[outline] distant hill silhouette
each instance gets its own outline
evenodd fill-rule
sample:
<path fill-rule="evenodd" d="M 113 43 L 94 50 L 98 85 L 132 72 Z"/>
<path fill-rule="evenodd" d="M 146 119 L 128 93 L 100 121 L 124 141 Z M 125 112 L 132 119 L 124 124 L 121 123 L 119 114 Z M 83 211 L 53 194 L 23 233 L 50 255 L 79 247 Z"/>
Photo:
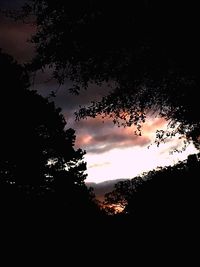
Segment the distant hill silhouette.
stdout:
<path fill-rule="evenodd" d="M 87 183 L 86 181 L 86 186 L 88 187 L 92 187 L 94 190 L 95 195 L 97 200 L 102 201 L 104 201 L 104 196 L 105 194 L 114 190 L 114 187 L 116 183 L 127 180 L 127 178 L 118 178 L 120 179 L 110 180 L 104 181 L 99 183 L 89 182 Z"/>

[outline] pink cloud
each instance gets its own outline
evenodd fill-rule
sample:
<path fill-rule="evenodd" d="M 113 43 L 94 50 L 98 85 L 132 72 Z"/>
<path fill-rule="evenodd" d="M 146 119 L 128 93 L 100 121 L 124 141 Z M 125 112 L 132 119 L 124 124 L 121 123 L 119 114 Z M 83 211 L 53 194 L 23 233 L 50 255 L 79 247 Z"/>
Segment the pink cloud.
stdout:
<path fill-rule="evenodd" d="M 97 153 L 97 154 L 106 152 L 115 148 L 121 148 L 121 149 L 129 147 L 139 146 L 141 147 L 146 146 L 152 142 L 152 137 L 157 129 L 163 129 L 166 125 L 166 120 L 158 118 L 154 119 L 149 119 L 144 125 L 142 133 L 142 136 L 135 135 L 135 126 L 127 127 L 126 128 L 122 127 L 115 127 L 110 119 L 105 119 L 105 123 L 102 123 L 102 120 L 98 115 L 96 119 L 89 118 L 86 120 L 84 120 L 77 124 L 77 144 L 76 142 L 77 147 L 81 147 L 85 149 L 89 153 Z"/>

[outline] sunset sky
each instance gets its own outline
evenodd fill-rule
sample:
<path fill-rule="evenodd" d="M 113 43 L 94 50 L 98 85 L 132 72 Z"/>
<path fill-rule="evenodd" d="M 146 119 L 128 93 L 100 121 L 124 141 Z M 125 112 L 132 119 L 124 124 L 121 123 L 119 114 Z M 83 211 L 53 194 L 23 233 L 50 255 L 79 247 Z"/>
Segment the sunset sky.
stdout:
<path fill-rule="evenodd" d="M 64 115 L 68 123 L 68 127 L 73 127 L 76 131 L 77 139 L 76 146 L 86 150 L 87 152 L 85 159 L 87 163 L 87 170 L 88 176 L 87 181 L 98 182 L 120 178 L 131 178 L 145 171 L 148 171 L 159 166 L 169 165 L 178 162 L 176 161 L 186 159 L 188 154 L 197 152 L 192 143 L 183 153 L 169 153 L 176 148 L 181 148 L 184 142 L 177 137 L 157 147 L 154 143 L 156 130 L 166 128 L 166 123 L 163 119 L 157 118 L 149 117 L 143 128 L 142 136 L 136 136 L 134 133 L 134 127 L 124 128 L 119 128 L 114 125 L 111 120 L 107 119 L 103 123 L 100 117 L 94 119 L 90 118 L 75 123 L 74 113 L 80 105 L 87 105 L 93 100 L 98 100 L 109 91 L 106 85 L 99 87 L 91 85 L 87 91 L 83 91 L 79 96 L 71 96 L 66 89 L 70 87 L 70 81 L 59 89 L 57 96 L 54 100 L 58 106 L 62 107 Z M 34 31 L 33 27 L 29 25 L 25 25 L 19 22 L 14 22 L 0 15 L 0 47 L 6 52 L 14 56 L 21 63 L 27 62 L 33 54 L 33 47 L 26 41 Z M 33 87 L 44 96 L 48 96 L 52 90 L 56 90 L 58 86 L 55 81 L 44 82 L 48 76 L 38 74 Z M 24 1 L 1 1 L 0 7 L 5 7 L 15 5 Z"/>

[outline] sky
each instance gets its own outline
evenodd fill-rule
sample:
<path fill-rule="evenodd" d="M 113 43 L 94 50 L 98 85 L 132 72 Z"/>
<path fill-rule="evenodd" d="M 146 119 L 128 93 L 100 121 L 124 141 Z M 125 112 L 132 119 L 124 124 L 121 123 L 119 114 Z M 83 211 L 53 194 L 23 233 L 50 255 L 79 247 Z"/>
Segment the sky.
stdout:
<path fill-rule="evenodd" d="M 67 127 L 73 127 L 76 131 L 76 146 L 86 150 L 85 162 L 87 162 L 87 182 L 101 182 L 107 180 L 122 178 L 132 178 L 146 171 L 152 170 L 157 167 L 173 164 L 181 160 L 186 159 L 188 155 L 197 152 L 191 143 L 183 153 L 170 153 L 176 148 L 181 148 L 183 145 L 182 140 L 176 137 L 157 147 L 154 143 L 155 137 L 155 133 L 157 129 L 166 129 L 167 125 L 165 119 L 149 117 L 142 130 L 142 136 L 136 136 L 134 133 L 134 127 L 120 128 L 114 125 L 110 119 L 106 118 L 103 123 L 101 117 L 91 118 L 77 122 L 76 123 L 74 113 L 80 105 L 87 105 L 94 100 L 99 100 L 108 93 L 108 88 L 106 84 L 99 87 L 94 85 L 90 85 L 87 91 L 82 91 L 79 96 L 74 96 L 69 93 L 67 89 L 71 86 L 70 82 L 66 82 L 58 91 L 56 98 L 52 99 L 56 102 L 56 105 L 61 107 L 67 122 Z M 0 47 L 6 52 L 12 55 L 21 63 L 29 62 L 34 52 L 34 47 L 26 41 L 34 32 L 33 26 L 12 21 L 0 15 Z M 58 89 L 57 82 L 53 80 L 46 82 L 48 75 L 44 74 L 38 73 L 33 87 L 44 96 L 49 96 L 50 91 Z M 12 1 L 7 1 L 0 2 L 0 7 L 16 7 L 24 0 Z"/>

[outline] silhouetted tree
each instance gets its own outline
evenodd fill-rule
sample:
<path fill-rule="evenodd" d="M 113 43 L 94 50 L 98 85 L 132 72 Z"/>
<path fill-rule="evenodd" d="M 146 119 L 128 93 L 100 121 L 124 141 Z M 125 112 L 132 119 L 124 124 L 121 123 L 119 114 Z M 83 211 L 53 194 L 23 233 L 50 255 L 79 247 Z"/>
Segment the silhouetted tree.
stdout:
<path fill-rule="evenodd" d="M 36 18 L 37 30 L 31 41 L 36 45 L 37 54 L 31 65 L 31 70 L 44 69 L 47 65 L 54 69 L 54 77 L 58 79 L 59 83 L 63 83 L 66 78 L 71 80 L 75 83 L 72 89 L 77 94 L 82 87 L 87 88 L 88 84 L 93 82 L 100 84 L 105 81 L 110 82 L 112 90 L 110 94 L 102 99 L 102 101 L 93 103 L 90 107 L 82 108 L 77 114 L 77 118 L 82 118 L 86 116 L 94 116 L 101 114 L 111 116 L 114 122 L 125 125 L 137 124 L 139 132 L 148 112 L 154 110 L 161 116 L 169 120 L 172 131 L 158 133 L 157 137 L 162 140 L 166 137 L 178 133 L 185 134 L 188 139 L 192 138 L 198 147 L 199 141 L 199 112 L 195 111 L 198 105 L 197 96 L 197 91 L 199 87 L 198 63 L 199 59 L 199 45 L 197 32 L 199 23 L 196 4 L 162 3 L 158 1 L 128 1 L 124 3 L 113 1 L 67 1 L 59 0 L 55 2 L 47 0 L 32 0 L 24 7 L 23 18 L 33 14 Z"/>
<path fill-rule="evenodd" d="M 60 109 L 55 107 L 54 103 L 49 101 L 33 91 L 28 90 L 29 84 L 29 78 L 24 68 L 16 63 L 11 56 L 0 52 L 0 70 L 1 98 L 0 113 L 1 121 L 0 144 L 0 195 L 2 207 L 8 205 L 18 207 L 25 205 L 41 208 L 43 204 L 53 210 L 53 207 L 61 208 L 63 214 L 68 212 L 81 213 L 95 206 L 92 202 L 94 195 L 87 188 L 84 182 L 86 176 L 85 172 L 86 168 L 86 163 L 82 160 L 85 152 L 80 149 L 74 150 L 75 138 L 75 131 L 72 129 L 65 129 L 66 123 Z"/>
<path fill-rule="evenodd" d="M 174 166 L 165 167 L 158 170 L 151 171 L 140 176 L 127 181 L 123 181 L 115 185 L 115 189 L 106 195 L 106 204 L 114 203 L 117 204 L 121 204 L 125 207 L 123 213 L 133 217 L 134 221 L 144 224 L 153 225 L 161 223 L 165 223 L 167 225 L 168 223 L 175 224 L 180 223 L 183 225 L 189 224 L 187 225 L 191 227 L 197 225 L 198 209 L 199 198 L 198 175 L 200 168 L 199 160 L 197 155 L 190 155 L 187 161 L 179 163 Z"/>

